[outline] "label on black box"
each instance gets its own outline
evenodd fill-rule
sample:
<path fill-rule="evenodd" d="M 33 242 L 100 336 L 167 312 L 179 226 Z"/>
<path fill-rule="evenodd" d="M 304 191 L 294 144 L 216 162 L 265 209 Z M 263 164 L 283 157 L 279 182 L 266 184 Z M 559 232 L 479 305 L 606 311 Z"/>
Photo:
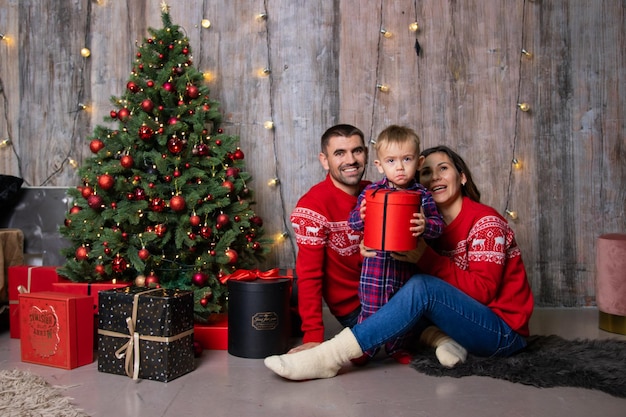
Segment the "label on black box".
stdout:
<path fill-rule="evenodd" d="M 278 314 L 274 312 L 258 312 L 252 316 L 252 327 L 258 330 L 273 330 L 277 328 L 279 321 Z"/>

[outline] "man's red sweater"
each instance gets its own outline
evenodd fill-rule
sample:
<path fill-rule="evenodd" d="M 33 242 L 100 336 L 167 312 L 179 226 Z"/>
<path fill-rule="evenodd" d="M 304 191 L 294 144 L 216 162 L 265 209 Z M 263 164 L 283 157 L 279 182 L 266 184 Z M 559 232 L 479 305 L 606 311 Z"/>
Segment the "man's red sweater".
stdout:
<path fill-rule="evenodd" d="M 346 193 L 335 186 L 328 174 L 326 179 L 312 187 L 298 202 L 290 217 L 298 246 L 296 265 L 299 311 L 302 320 L 303 342 L 322 342 L 324 338 L 324 327 L 322 313 L 322 297 L 334 316 L 344 316 L 359 308 L 358 287 L 362 261 L 359 246 L 363 233 L 354 231 L 347 224 L 349 214 L 356 204 L 358 197 Z M 367 185 L 367 181 L 362 181 L 361 189 Z"/>

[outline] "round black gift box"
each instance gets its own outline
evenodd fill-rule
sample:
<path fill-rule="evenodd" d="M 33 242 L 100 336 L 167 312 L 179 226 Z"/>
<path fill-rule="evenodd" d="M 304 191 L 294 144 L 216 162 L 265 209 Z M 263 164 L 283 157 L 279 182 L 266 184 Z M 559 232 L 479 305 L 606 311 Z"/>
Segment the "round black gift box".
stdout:
<path fill-rule="evenodd" d="M 258 279 L 251 281 L 228 280 L 229 299 L 228 306 L 228 352 L 232 355 L 247 358 L 264 358 L 271 355 L 282 354 L 288 350 L 290 333 L 290 311 L 289 307 L 291 283 L 290 279 Z"/>

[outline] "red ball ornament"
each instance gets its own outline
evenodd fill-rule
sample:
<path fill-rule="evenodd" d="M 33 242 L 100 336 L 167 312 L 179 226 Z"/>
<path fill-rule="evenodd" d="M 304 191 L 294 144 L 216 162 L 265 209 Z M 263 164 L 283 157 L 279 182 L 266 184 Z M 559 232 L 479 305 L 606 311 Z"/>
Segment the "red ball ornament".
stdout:
<path fill-rule="evenodd" d="M 250 218 L 250 222 L 258 227 L 262 227 L 263 225 L 263 221 L 261 217 L 255 215 Z"/>
<path fill-rule="evenodd" d="M 146 198 L 145 190 L 143 188 L 139 187 L 135 188 L 132 194 L 132 199 L 139 201 L 145 200 Z"/>
<path fill-rule="evenodd" d="M 202 298 L 200 301 L 201 306 L 206 307 L 208 304 L 209 300 L 206 298 Z"/>
<path fill-rule="evenodd" d="M 121 157 L 120 161 L 120 165 L 124 168 L 128 169 L 132 167 L 134 163 L 133 157 L 129 155 L 125 155 Z"/>
<path fill-rule="evenodd" d="M 152 111 L 154 108 L 154 104 L 150 99 L 146 99 L 141 102 L 141 108 L 146 112 L 152 112 Z"/>
<path fill-rule="evenodd" d="M 236 263 L 238 259 L 238 253 L 233 249 L 230 248 L 225 250 L 225 253 L 228 258 L 228 264 L 231 265 L 237 264 Z"/>
<path fill-rule="evenodd" d="M 110 112 L 110 117 L 114 119 L 117 118 L 117 112 L 113 110 L 111 111 Z"/>
<path fill-rule="evenodd" d="M 189 98 L 194 99 L 198 97 L 200 93 L 198 87 L 194 85 L 188 85 L 186 88 L 186 94 Z"/>
<path fill-rule="evenodd" d="M 159 280 L 158 276 L 155 275 L 154 272 L 151 272 L 145 279 L 145 286 L 154 288 L 158 286 L 159 282 Z"/>
<path fill-rule="evenodd" d="M 244 159 L 244 155 L 243 151 L 240 150 L 242 149 L 238 149 L 234 152 L 233 157 L 233 159 L 240 160 Z"/>
<path fill-rule="evenodd" d="M 70 214 L 75 214 L 81 211 L 83 209 L 79 206 L 73 206 L 69 211 Z"/>
<path fill-rule="evenodd" d="M 199 233 L 201 237 L 205 239 L 209 239 L 211 237 L 212 233 L 212 228 L 209 226 L 202 226 Z"/>
<path fill-rule="evenodd" d="M 208 275 L 202 272 L 198 271 L 193 275 L 192 279 L 193 283 L 197 286 L 202 287 L 206 285 L 208 281 Z"/>
<path fill-rule="evenodd" d="M 158 237 L 163 237 L 165 234 L 167 230 L 167 226 L 163 224 L 159 224 L 155 226 L 155 232 Z"/>
<path fill-rule="evenodd" d="M 185 200 L 182 196 L 178 195 L 172 197 L 169 204 L 171 209 L 176 212 L 178 212 L 182 211 L 186 208 L 186 204 Z"/>
<path fill-rule="evenodd" d="M 90 149 L 92 152 L 92 153 L 96 154 L 105 146 L 103 142 L 99 139 L 93 139 L 90 143 Z"/>
<path fill-rule="evenodd" d="M 230 221 L 230 219 L 228 215 L 224 213 L 222 213 L 218 215 L 216 219 L 216 225 L 219 225 L 220 227 L 224 227 L 228 225 Z"/>
<path fill-rule="evenodd" d="M 99 210 L 103 209 L 102 204 L 103 206 L 103 198 L 96 194 L 92 194 L 92 195 L 88 197 L 87 202 L 89 207 L 95 210 Z"/>
<path fill-rule="evenodd" d="M 138 92 L 139 91 L 139 87 L 138 86 L 135 82 L 131 81 L 129 81 L 126 86 L 128 90 L 134 93 Z"/>
<path fill-rule="evenodd" d="M 223 180 L 222 186 L 227 189 L 231 193 L 235 190 L 235 186 L 234 185 L 231 181 L 227 180 L 225 180 L 224 182 Z"/>
<path fill-rule="evenodd" d="M 165 207 L 165 203 L 161 198 L 155 197 L 150 202 L 149 206 L 150 210 L 151 210 L 155 212 L 161 212 L 163 211 Z"/>
<path fill-rule="evenodd" d="M 200 217 L 194 214 L 195 215 L 190 216 L 190 219 L 189 219 L 191 227 L 196 227 L 200 225 L 201 219 Z"/>
<path fill-rule="evenodd" d="M 197 154 L 200 156 L 207 156 L 209 153 L 209 148 L 206 144 L 202 143 L 201 143 L 196 146 Z"/>
<path fill-rule="evenodd" d="M 122 273 L 127 269 L 128 265 L 127 261 L 122 257 L 118 254 L 113 258 L 112 263 L 112 268 L 113 272 L 118 273 Z"/>
<path fill-rule="evenodd" d="M 154 87 L 154 82 L 152 80 L 148 80 L 150 81 L 147 81 L 147 86 L 150 88 Z"/>
<path fill-rule="evenodd" d="M 139 138 L 145 141 L 151 140 L 153 138 L 154 132 L 149 126 L 143 125 L 141 125 L 138 131 Z"/>
<path fill-rule="evenodd" d="M 78 261 L 81 261 L 87 259 L 89 251 L 85 246 L 81 246 L 77 248 L 75 252 L 75 256 Z"/>
<path fill-rule="evenodd" d="M 218 139 L 216 140 L 215 141 L 216 146 L 220 146 L 222 145 L 222 141 Z"/>
<path fill-rule="evenodd" d="M 114 186 L 115 182 L 115 181 L 114 177 L 108 174 L 103 174 L 98 177 L 98 184 L 101 189 L 105 190 L 109 190 Z"/>
<path fill-rule="evenodd" d="M 237 178 L 238 177 L 240 172 L 239 168 L 235 167 L 228 167 L 226 171 L 226 176 L 229 177 Z"/>
<path fill-rule="evenodd" d="M 119 120 L 123 122 L 127 121 L 130 116 L 130 112 L 128 108 L 123 108 L 119 110 L 117 114 Z"/>
<path fill-rule="evenodd" d="M 178 154 L 183 151 L 184 145 L 184 144 L 182 140 L 177 137 L 173 137 L 168 140 L 167 145 L 169 151 L 173 154 Z"/>
<path fill-rule="evenodd" d="M 144 247 L 138 251 L 138 255 L 141 260 L 147 260 L 150 256 L 150 252 Z"/>
<path fill-rule="evenodd" d="M 89 186 L 84 186 L 81 191 L 81 195 L 86 199 L 93 194 L 93 188 Z"/>
<path fill-rule="evenodd" d="M 178 118 L 174 116 L 172 117 L 168 120 L 168 124 L 170 125 L 174 125 L 174 124 L 178 123 Z"/>
<path fill-rule="evenodd" d="M 261 248 L 261 244 L 259 242 L 255 242 L 252 244 L 252 248 L 255 250 L 260 250 Z"/>
<path fill-rule="evenodd" d="M 171 92 L 175 89 L 174 88 L 173 84 L 169 82 L 165 82 L 163 85 L 163 89 L 166 91 Z"/>
<path fill-rule="evenodd" d="M 99 264 L 94 267 L 94 271 L 98 274 L 102 276 L 106 274 L 105 267 L 101 264 Z"/>

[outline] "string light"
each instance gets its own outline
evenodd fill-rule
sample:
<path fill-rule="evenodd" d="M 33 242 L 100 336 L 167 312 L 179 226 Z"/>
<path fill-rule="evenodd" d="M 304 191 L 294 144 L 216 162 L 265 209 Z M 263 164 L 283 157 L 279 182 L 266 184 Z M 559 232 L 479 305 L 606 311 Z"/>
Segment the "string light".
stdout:
<path fill-rule="evenodd" d="M 68 158 L 68 163 L 72 168 L 76 169 L 78 166 L 78 162 L 72 158 Z"/>
<path fill-rule="evenodd" d="M 211 27 L 211 23 L 209 19 L 202 19 L 201 24 L 202 27 L 206 29 L 210 28 Z"/>
<path fill-rule="evenodd" d="M 393 33 L 384 29 L 385 28 L 381 28 L 380 31 L 380 32 L 383 36 L 383 37 L 387 38 L 391 38 L 393 35 Z"/>
<path fill-rule="evenodd" d="M 83 48 L 82 48 L 80 52 L 82 57 L 86 58 L 90 57 L 91 53 L 90 49 L 85 47 Z"/>
<path fill-rule="evenodd" d="M 518 219 L 518 215 L 516 211 L 508 210 L 507 208 L 506 213 L 512 220 L 516 220 Z"/>
<path fill-rule="evenodd" d="M 274 240 L 278 243 L 279 243 L 283 241 L 289 237 L 289 233 L 284 231 L 277 234 Z"/>
<path fill-rule="evenodd" d="M 409 30 L 412 32 L 417 32 L 419 30 L 419 26 L 417 22 L 414 22 L 409 25 Z"/>
<path fill-rule="evenodd" d="M 522 48 L 521 53 L 524 55 L 529 58 L 532 58 L 532 53 L 524 49 L 523 50 Z"/>
<path fill-rule="evenodd" d="M 88 110 L 88 106 L 86 104 L 82 103 L 78 103 L 78 106 L 79 110 L 86 111 Z"/>
<path fill-rule="evenodd" d="M 1 141 L 0 142 L 0 149 L 3 148 L 9 147 L 11 144 L 11 143 L 10 139 L 7 138 Z"/>
<path fill-rule="evenodd" d="M 215 74 L 210 71 L 207 71 L 203 72 L 203 79 L 207 82 L 211 82 L 215 80 Z"/>
<path fill-rule="evenodd" d="M 270 130 L 272 130 L 274 128 L 274 124 L 273 121 L 269 120 L 271 121 L 265 121 L 263 125 L 265 129 Z"/>
<path fill-rule="evenodd" d="M 518 103 L 517 105 L 521 111 L 526 112 L 528 112 L 530 109 L 530 107 L 528 103 L 522 102 L 524 103 Z"/>
<path fill-rule="evenodd" d="M 517 158 L 513 158 L 512 163 L 513 167 L 517 169 L 521 169 L 522 164 L 521 163 Z"/>
<path fill-rule="evenodd" d="M 273 187 L 279 186 L 280 182 L 279 178 L 273 178 L 268 181 L 268 186 Z"/>
<path fill-rule="evenodd" d="M 4 34 L 0 33 L 0 40 L 3 41 L 8 41 L 9 38 Z"/>
<path fill-rule="evenodd" d="M 256 15 L 256 20 L 260 22 L 263 21 L 267 20 L 267 14 L 265 13 L 260 13 Z"/>
<path fill-rule="evenodd" d="M 377 83 L 376 88 L 382 92 L 386 92 L 385 93 L 389 91 L 389 87 L 387 85 L 383 84 L 378 84 Z"/>

